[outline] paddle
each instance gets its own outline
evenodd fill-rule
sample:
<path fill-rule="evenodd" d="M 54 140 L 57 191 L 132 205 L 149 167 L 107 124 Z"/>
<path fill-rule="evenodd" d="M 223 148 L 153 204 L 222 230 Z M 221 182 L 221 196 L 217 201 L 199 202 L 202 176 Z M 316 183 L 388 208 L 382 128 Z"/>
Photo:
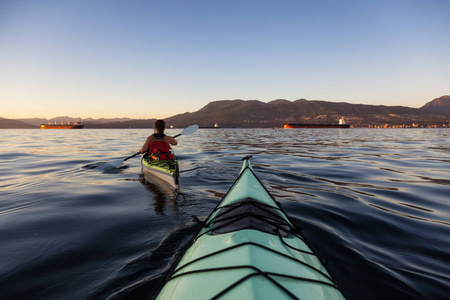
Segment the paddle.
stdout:
<path fill-rule="evenodd" d="M 140 152 L 138 152 L 128 157 L 123 160 L 124 162 L 130 159 L 131 158 L 132 158 L 142 153 Z"/>
<path fill-rule="evenodd" d="M 181 135 L 189 135 L 196 132 L 199 128 L 200 127 L 196 124 L 195 124 L 193 125 L 192 125 L 184 129 L 181 133 L 174 136 L 174 138 L 175 138 Z"/>
<path fill-rule="evenodd" d="M 138 152 L 124 159 L 118 159 L 107 163 L 107 164 L 112 166 L 115 168 L 120 168 L 124 161 L 128 160 L 142 153 Z M 175 138 L 182 135 L 189 135 L 194 133 L 199 129 L 199 125 L 198 127 L 197 123 L 186 128 L 180 133 L 174 136 L 174 138 Z"/>

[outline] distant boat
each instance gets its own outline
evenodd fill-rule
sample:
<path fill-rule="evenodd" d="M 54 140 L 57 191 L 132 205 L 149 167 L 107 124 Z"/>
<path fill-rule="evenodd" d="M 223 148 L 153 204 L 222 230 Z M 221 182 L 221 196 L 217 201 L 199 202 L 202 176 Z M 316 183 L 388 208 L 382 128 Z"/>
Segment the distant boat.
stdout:
<path fill-rule="evenodd" d="M 204 126 L 198 128 L 207 129 L 216 128 L 220 128 L 220 125 L 217 123 L 216 122 L 214 126 L 207 127 L 209 126 L 202 127 Z"/>
<path fill-rule="evenodd" d="M 285 129 L 304 128 L 349 128 L 350 126 L 351 125 L 347 124 L 344 117 L 343 117 L 339 120 L 339 124 L 301 124 L 285 123 L 284 126 Z"/>
<path fill-rule="evenodd" d="M 50 122 L 47 124 L 42 124 L 40 125 L 40 129 L 79 129 L 84 128 L 84 126 L 81 122 L 80 120 L 72 124 L 70 124 L 70 121 L 65 124 L 64 122 L 60 122 L 62 123 L 57 125 L 56 120 L 54 124 L 50 124 Z"/>

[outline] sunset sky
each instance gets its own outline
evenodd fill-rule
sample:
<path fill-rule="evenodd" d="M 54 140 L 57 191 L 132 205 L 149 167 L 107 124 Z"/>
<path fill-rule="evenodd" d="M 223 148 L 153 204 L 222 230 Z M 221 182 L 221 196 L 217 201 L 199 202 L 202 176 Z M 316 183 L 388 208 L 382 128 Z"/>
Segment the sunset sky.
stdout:
<path fill-rule="evenodd" d="M 176 0 L 170 1 L 60 0 L 0 0 L 0 118 L 50 118 L 58 116 L 93 117 L 165 118 L 180 113 L 196 111 L 211 101 L 226 99 L 260 100 L 266 102 L 277 99 L 295 100 L 300 98 L 338 102 L 419 107 L 437 97 L 450 94 L 450 0 L 334 0 L 324 1 Z"/>

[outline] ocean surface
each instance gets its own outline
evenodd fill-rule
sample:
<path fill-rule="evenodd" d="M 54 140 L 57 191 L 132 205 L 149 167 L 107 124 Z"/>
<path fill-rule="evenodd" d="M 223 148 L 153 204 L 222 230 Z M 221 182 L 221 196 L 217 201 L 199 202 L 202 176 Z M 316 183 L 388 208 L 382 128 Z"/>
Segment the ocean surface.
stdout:
<path fill-rule="evenodd" d="M 316 252 L 328 258 L 327 267 L 348 299 L 448 299 L 450 294 L 450 129 L 200 129 L 196 134 L 178 137 L 179 144 L 174 149 L 180 161 L 182 194 L 174 198 L 168 191 L 144 179 L 138 156 L 127 161 L 119 168 L 111 168 L 109 162 L 127 157 L 138 151 L 151 130 L 121 129 L 117 130 L 84 129 L 80 130 L 0 130 L 0 299 L 152 299 L 157 291 L 157 284 L 198 228 L 191 220 L 192 214 L 205 219 L 237 177 L 243 156 L 253 155 L 252 163 L 256 173 L 272 194 L 281 204 L 294 223 L 303 227 L 303 234 Z M 174 135 L 182 130 L 171 129 L 167 132 Z"/>

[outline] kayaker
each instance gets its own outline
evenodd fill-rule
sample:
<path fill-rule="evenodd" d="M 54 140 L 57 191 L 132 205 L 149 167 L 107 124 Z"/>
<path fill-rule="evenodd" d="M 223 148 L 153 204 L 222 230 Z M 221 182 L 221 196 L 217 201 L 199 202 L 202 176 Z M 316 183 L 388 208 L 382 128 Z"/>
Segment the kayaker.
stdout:
<path fill-rule="evenodd" d="M 152 141 L 159 140 L 163 140 L 169 145 L 177 145 L 177 143 L 176 139 L 170 136 L 168 136 L 164 134 L 165 126 L 166 124 L 164 120 L 156 120 L 154 124 L 154 134 L 148 136 L 145 142 L 140 151 L 140 153 L 144 153 L 148 151 L 149 150 L 149 146 Z"/>

